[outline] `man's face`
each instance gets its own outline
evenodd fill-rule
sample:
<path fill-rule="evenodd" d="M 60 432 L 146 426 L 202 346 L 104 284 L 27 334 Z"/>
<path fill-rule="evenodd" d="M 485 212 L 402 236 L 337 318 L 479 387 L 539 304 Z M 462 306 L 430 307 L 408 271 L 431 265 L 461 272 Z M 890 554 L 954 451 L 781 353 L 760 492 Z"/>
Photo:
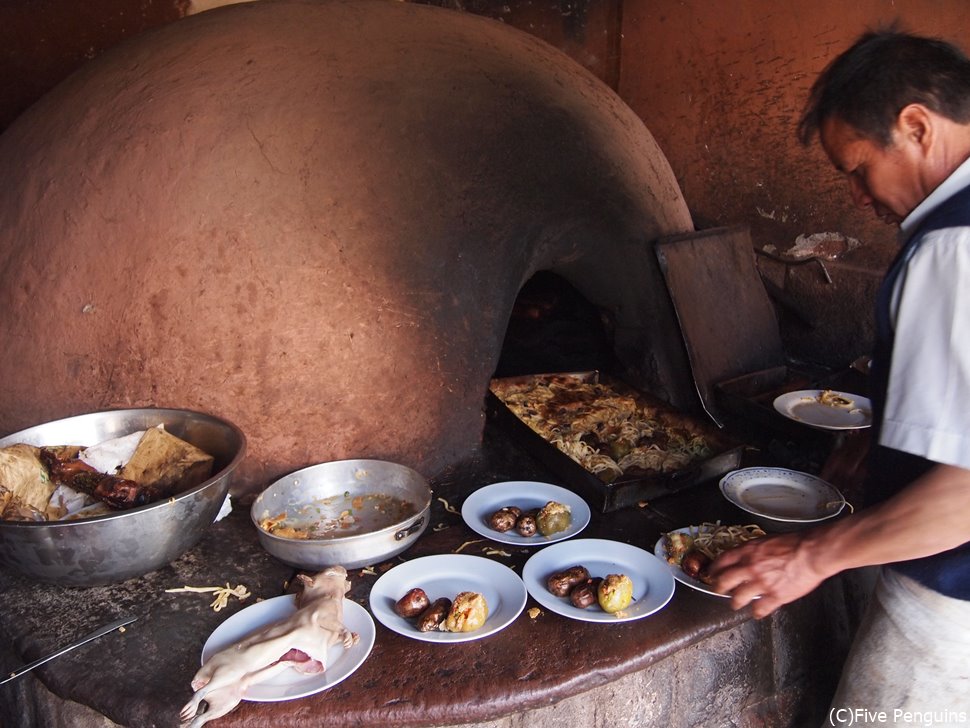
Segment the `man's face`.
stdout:
<path fill-rule="evenodd" d="M 837 117 L 831 117 L 822 122 L 820 130 L 820 141 L 830 159 L 837 169 L 847 176 L 853 201 L 859 208 L 871 207 L 876 215 L 888 224 L 899 224 L 925 197 L 920 182 L 920 148 L 904 135 L 894 130 L 890 146 L 883 147 L 860 134 L 856 129 Z"/>

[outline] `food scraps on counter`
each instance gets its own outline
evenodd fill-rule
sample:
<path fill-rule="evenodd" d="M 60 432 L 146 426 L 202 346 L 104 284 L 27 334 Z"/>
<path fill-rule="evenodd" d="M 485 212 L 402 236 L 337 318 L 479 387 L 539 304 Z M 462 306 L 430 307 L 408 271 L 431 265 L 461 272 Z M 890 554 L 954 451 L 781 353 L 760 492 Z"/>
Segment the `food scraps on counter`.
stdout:
<path fill-rule="evenodd" d="M 568 598 L 571 604 L 580 609 L 586 609 L 595 604 L 608 614 L 617 614 L 630 605 L 632 601 L 633 586 L 631 578 L 624 574 L 609 574 L 604 578 L 592 577 L 585 566 L 576 565 L 552 574 L 547 579 L 546 585 L 549 592 L 558 597 Z"/>
<path fill-rule="evenodd" d="M 485 624 L 489 611 L 485 597 L 480 592 L 462 591 L 452 600 L 446 597 L 440 597 L 432 602 L 422 588 L 416 587 L 411 589 L 395 603 L 394 610 L 398 615 L 406 619 L 414 619 L 416 627 L 421 633 L 436 630 L 451 632 L 470 632 L 478 629 Z"/>
<path fill-rule="evenodd" d="M 718 522 L 707 522 L 684 529 L 664 534 L 664 546 L 668 563 L 680 567 L 685 574 L 706 584 L 711 585 L 707 570 L 709 566 L 721 553 L 734 548 L 748 541 L 765 536 L 765 531 L 757 525 L 722 525 Z"/>
<path fill-rule="evenodd" d="M 71 520 L 97 516 L 170 498 L 207 480 L 212 474 L 214 458 L 195 446 L 169 433 L 161 425 L 87 447 L 75 445 L 37 447 L 29 444 L 17 443 L 0 449 L 0 520 L 37 522 Z"/>
<path fill-rule="evenodd" d="M 541 508 L 524 511 L 520 508 L 513 505 L 505 506 L 496 511 L 489 517 L 488 522 L 489 527 L 500 532 L 508 532 L 514 528 L 519 535 L 530 538 L 538 533 L 547 537 L 565 530 L 571 525 L 571 510 L 568 505 L 554 501 L 549 501 Z"/>
<path fill-rule="evenodd" d="M 227 582 L 224 586 L 209 586 L 201 587 L 185 586 L 177 588 L 166 589 L 165 593 L 177 593 L 181 592 L 200 593 L 214 593 L 215 597 L 209 606 L 216 612 L 220 611 L 228 605 L 229 596 L 233 596 L 241 601 L 245 601 L 251 594 L 246 586 L 241 584 L 234 588 Z"/>

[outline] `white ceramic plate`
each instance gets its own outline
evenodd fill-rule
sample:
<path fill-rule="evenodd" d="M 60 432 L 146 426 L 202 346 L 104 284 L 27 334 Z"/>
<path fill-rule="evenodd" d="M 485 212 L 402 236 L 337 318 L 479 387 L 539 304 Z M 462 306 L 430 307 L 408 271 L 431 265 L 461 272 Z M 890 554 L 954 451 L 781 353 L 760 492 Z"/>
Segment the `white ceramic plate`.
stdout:
<path fill-rule="evenodd" d="M 624 543 L 601 539 L 574 539 L 549 546 L 536 553 L 527 561 L 523 570 L 523 580 L 531 596 L 542 606 L 558 614 L 581 621 L 612 623 L 636 620 L 657 612 L 667 604 L 674 593 L 675 583 L 666 563 L 659 560 L 645 550 Z M 583 565 L 593 577 L 605 577 L 609 574 L 626 574 L 633 582 L 633 603 L 618 615 L 606 613 L 595 605 L 584 610 L 573 606 L 566 597 L 557 597 L 548 591 L 546 584 L 548 576 L 576 565 Z"/>
<path fill-rule="evenodd" d="M 834 391 L 836 395 L 852 402 L 852 406 L 844 407 L 829 406 L 818 401 L 823 389 L 793 391 L 779 396 L 774 401 L 774 408 L 781 414 L 793 420 L 816 428 L 830 430 L 847 430 L 868 428 L 872 423 L 872 409 L 870 399 L 854 394 Z"/>
<path fill-rule="evenodd" d="M 376 618 L 388 628 L 404 636 L 421 641 L 452 643 L 481 639 L 497 632 L 509 625 L 523 610 L 528 595 L 520 577 L 507 566 L 487 558 L 460 554 L 446 554 L 418 558 L 403 563 L 386 572 L 375 582 L 370 595 L 370 608 Z M 462 591 L 479 592 L 485 598 L 489 611 L 485 624 L 477 630 L 465 633 L 439 631 L 419 632 L 414 621 L 400 617 L 394 610 L 394 604 L 412 588 L 422 588 L 432 603 L 443 596 L 452 599 Z"/>
<path fill-rule="evenodd" d="M 585 500 L 578 495 L 562 487 L 546 483 L 529 481 L 507 481 L 484 486 L 467 497 L 462 506 L 462 516 L 467 525 L 475 532 L 497 542 L 521 546 L 543 546 L 570 538 L 583 530 L 590 522 L 591 512 Z M 550 501 L 556 501 L 570 507 L 571 525 L 565 530 L 550 536 L 536 535 L 529 537 L 522 536 L 514 530 L 503 532 L 492 529 L 488 523 L 490 516 L 505 506 L 518 506 L 523 512 L 540 508 Z"/>
<path fill-rule="evenodd" d="M 727 599 L 727 595 L 714 591 L 712 587 L 686 574 L 679 566 L 667 563 L 667 554 L 664 542 L 664 537 L 662 536 L 656 543 L 654 549 L 654 555 L 663 562 L 665 567 L 669 570 L 673 578 L 677 581 L 700 592 Z M 691 533 L 692 529 L 688 527 L 676 529 L 670 532 L 683 533 Z"/>
<path fill-rule="evenodd" d="M 244 700 L 256 702 L 276 702 L 305 697 L 328 689 L 350 676 L 368 657 L 373 647 L 376 633 L 374 622 L 366 609 L 348 599 L 343 599 L 344 626 L 359 635 L 359 641 L 347 650 L 341 645 L 329 647 L 324 672 L 311 675 L 302 674 L 291 669 L 248 687 L 243 696 Z M 272 598 L 252 605 L 230 617 L 214 630 L 203 647 L 202 656 L 203 664 L 215 654 L 263 627 L 286 618 L 296 610 L 294 594 Z"/>
<path fill-rule="evenodd" d="M 753 467 L 733 471 L 722 477 L 719 484 L 721 492 L 727 500 L 748 513 L 784 523 L 811 523 L 828 519 L 838 515 L 845 506 L 845 501 L 840 491 L 824 480 L 809 474 L 784 468 L 768 467 Z"/>

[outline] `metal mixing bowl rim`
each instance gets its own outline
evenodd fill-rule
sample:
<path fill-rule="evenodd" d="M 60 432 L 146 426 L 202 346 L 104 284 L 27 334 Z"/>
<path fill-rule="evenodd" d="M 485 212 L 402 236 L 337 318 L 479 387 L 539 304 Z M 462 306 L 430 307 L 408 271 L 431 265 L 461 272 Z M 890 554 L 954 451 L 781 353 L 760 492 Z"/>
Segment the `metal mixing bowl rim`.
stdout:
<path fill-rule="evenodd" d="M 123 518 L 135 514 L 168 507 L 175 503 L 186 499 L 207 488 L 216 481 L 235 469 L 244 457 L 247 449 L 247 440 L 243 431 L 235 424 L 224 418 L 200 411 L 181 408 L 150 407 L 140 408 L 116 408 L 83 413 L 42 423 L 23 429 L 0 438 L 0 442 L 9 441 L 27 431 L 47 425 L 51 425 L 75 418 L 101 414 L 142 412 L 184 414 L 194 415 L 221 423 L 235 433 L 239 439 L 239 447 L 232 460 L 209 478 L 193 488 L 166 499 L 133 508 L 87 518 L 63 521 L 12 521 L 0 520 L 0 525 L 4 528 L 58 528 L 75 527 L 80 524 L 91 524 Z"/>
<path fill-rule="evenodd" d="M 262 491 L 250 507 L 250 517 L 260 536 L 282 544 L 299 544 L 304 543 L 310 545 L 333 544 L 347 544 L 357 540 L 369 539 L 382 534 L 390 534 L 405 528 L 405 524 L 414 519 L 430 513 L 433 491 L 427 479 L 417 471 L 408 466 L 390 461 L 371 458 L 361 458 L 322 462 L 301 468 L 277 479 Z M 326 465 L 340 465 L 354 462 L 374 462 L 406 469 L 419 477 L 427 488 L 427 500 L 415 514 L 384 528 L 354 535 L 306 539 L 294 539 L 277 536 L 266 531 L 259 525 L 259 520 L 256 515 L 256 509 L 264 494 L 288 479 L 310 470 Z"/>

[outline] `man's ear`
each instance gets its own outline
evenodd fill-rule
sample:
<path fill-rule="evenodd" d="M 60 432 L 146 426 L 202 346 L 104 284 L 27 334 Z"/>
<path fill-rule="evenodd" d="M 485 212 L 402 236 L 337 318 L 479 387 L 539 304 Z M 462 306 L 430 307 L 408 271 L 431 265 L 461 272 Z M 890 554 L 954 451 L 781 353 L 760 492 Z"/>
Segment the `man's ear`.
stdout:
<path fill-rule="evenodd" d="M 898 114 L 896 124 L 897 140 L 902 143 L 906 142 L 916 144 L 926 152 L 931 147 L 935 140 L 935 119 L 928 109 L 923 104 L 913 103 L 904 107 Z"/>

